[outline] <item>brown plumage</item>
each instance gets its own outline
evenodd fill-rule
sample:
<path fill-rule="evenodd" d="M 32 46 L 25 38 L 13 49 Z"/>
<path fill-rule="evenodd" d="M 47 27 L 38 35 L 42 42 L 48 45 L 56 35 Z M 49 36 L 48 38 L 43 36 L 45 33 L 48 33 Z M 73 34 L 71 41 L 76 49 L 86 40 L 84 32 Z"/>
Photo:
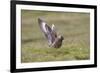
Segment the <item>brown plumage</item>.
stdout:
<path fill-rule="evenodd" d="M 60 48 L 62 46 L 62 42 L 64 38 L 62 37 L 64 36 L 59 35 L 58 36 L 56 30 L 55 32 L 55 27 L 53 23 L 52 28 L 49 26 L 47 24 L 42 18 L 38 18 L 38 22 L 41 29 L 48 41 L 49 46 L 55 48 Z"/>
<path fill-rule="evenodd" d="M 62 42 L 64 38 L 61 36 L 59 36 L 59 38 L 58 36 L 52 44 L 51 47 L 58 48 L 60 48 L 62 44 Z"/>

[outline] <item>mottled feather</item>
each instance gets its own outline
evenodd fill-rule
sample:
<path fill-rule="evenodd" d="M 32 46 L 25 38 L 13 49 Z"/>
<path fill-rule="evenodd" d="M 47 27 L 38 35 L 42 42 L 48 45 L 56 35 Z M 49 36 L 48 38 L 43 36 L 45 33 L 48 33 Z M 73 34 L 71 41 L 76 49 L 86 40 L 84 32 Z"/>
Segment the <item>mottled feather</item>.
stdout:
<path fill-rule="evenodd" d="M 41 29 L 47 39 L 49 43 L 49 46 L 56 48 L 57 48 L 61 47 L 62 43 L 62 39 L 63 41 L 62 36 L 58 37 L 57 36 L 57 32 L 55 31 L 55 27 L 53 23 L 52 28 L 50 28 L 50 26 L 42 19 L 44 18 L 38 18 L 38 22 Z"/>

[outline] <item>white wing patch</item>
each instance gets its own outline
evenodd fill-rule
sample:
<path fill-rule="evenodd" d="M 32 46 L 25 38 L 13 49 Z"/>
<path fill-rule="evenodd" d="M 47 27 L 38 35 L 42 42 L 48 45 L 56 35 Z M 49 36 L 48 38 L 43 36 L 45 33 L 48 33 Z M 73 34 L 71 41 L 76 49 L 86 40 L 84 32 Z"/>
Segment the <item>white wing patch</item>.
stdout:
<path fill-rule="evenodd" d="M 45 33 L 47 33 L 46 26 L 45 28 L 46 24 L 45 22 L 42 22 L 42 26 Z"/>

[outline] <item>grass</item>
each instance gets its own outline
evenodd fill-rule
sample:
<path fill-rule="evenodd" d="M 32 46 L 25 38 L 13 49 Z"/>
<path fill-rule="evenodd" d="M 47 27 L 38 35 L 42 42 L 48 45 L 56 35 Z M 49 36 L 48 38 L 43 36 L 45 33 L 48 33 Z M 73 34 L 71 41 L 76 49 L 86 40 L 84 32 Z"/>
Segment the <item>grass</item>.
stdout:
<path fill-rule="evenodd" d="M 82 13 L 66 12 L 67 13 L 61 12 L 57 12 L 41 11 L 23 10 L 21 12 L 22 26 L 21 24 L 22 28 L 21 34 L 22 32 L 22 39 L 21 37 L 22 42 L 21 51 L 21 62 L 27 63 L 28 62 L 40 62 L 53 61 L 57 61 L 80 60 L 86 60 L 90 58 L 90 17 L 89 13 Z M 57 29 L 58 34 L 62 34 L 64 37 L 64 39 L 62 47 L 57 49 L 56 48 L 52 48 L 48 47 L 48 43 L 44 35 L 41 31 L 39 27 L 37 19 L 39 18 L 37 17 L 43 17 L 48 24 L 50 25 L 54 23 Z"/>

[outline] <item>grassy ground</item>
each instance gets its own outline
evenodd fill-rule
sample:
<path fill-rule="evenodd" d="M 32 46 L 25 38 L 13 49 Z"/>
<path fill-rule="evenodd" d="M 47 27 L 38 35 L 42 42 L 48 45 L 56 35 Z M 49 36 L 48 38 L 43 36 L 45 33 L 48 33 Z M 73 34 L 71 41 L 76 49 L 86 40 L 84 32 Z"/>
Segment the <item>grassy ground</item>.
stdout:
<path fill-rule="evenodd" d="M 75 60 L 84 60 L 89 59 L 90 55 L 90 23 L 90 15 L 87 13 L 77 13 L 69 12 L 63 13 L 59 12 L 37 11 L 22 10 L 21 14 L 22 24 L 22 38 L 21 55 L 21 62 L 41 62 L 52 61 Z M 57 49 L 56 48 L 52 48 L 48 47 L 48 45 L 47 40 L 46 40 L 44 35 L 41 31 L 39 27 L 37 19 L 39 18 L 37 17 L 43 17 L 45 20 L 49 25 L 54 24 L 55 24 L 56 27 L 59 34 L 62 34 L 64 37 L 64 39 L 62 47 Z"/>

